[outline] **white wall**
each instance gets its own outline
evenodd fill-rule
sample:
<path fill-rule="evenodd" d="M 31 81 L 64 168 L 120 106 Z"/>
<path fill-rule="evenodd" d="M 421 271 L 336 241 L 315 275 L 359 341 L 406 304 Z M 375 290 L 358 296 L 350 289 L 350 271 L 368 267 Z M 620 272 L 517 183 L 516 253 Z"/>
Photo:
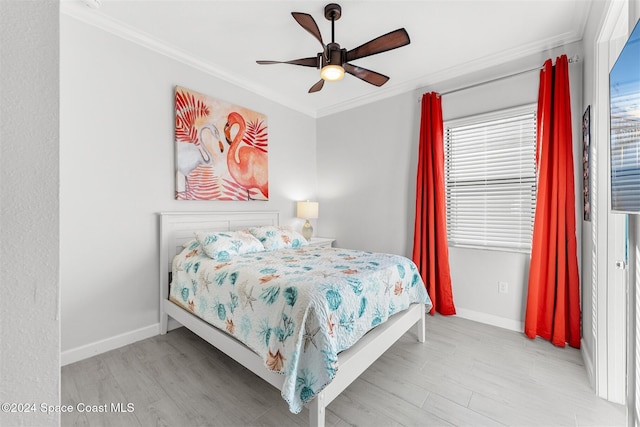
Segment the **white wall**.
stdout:
<path fill-rule="evenodd" d="M 415 199 L 415 179 L 418 147 L 416 122 L 419 118 L 418 98 L 410 92 L 378 102 L 318 119 L 317 132 L 317 164 L 319 188 L 318 192 L 321 211 L 318 222 L 322 225 L 322 235 L 337 238 L 336 246 L 373 251 L 381 251 L 411 256 Z"/>
<path fill-rule="evenodd" d="M 59 336 L 59 268 L 58 264 L 59 208 L 58 118 L 59 74 L 58 68 L 59 6 L 57 1 L 0 1 L 0 233 L 3 295 L 0 299 L 0 403 L 36 403 L 35 411 L 15 413 L 0 412 L 0 425 L 8 426 L 25 425 L 59 425 L 59 414 L 40 411 L 40 404 L 55 405 L 60 403 Z"/>
<path fill-rule="evenodd" d="M 319 220 L 326 235 L 336 238 L 339 246 L 401 254 L 410 257 L 412 250 L 420 105 L 418 101 L 423 92 L 436 91 L 441 93 L 541 66 L 545 60 L 565 53 L 570 57 L 581 54 L 581 44 L 575 43 L 451 81 L 441 82 L 423 90 L 400 95 L 362 107 L 318 119 L 317 146 L 319 197 L 323 212 Z M 450 260 L 454 298 L 459 315 L 511 329 L 522 330 L 528 276 L 529 254 L 450 248 Z M 539 76 L 537 70 L 442 96 L 443 120 L 458 118 L 537 102 Z M 577 232 L 579 246 L 582 216 L 581 179 L 582 63 L 570 65 L 570 76 L 574 133 Z M 498 294 L 499 281 L 509 282 L 509 294 Z"/>
<path fill-rule="evenodd" d="M 157 213 L 161 211 L 192 211 L 273 210 L 282 212 L 281 223 L 301 227 L 302 221 L 295 218 L 295 200 L 316 198 L 315 120 L 187 66 L 167 57 L 62 14 L 60 41 L 61 92 L 60 99 L 61 138 L 60 149 L 60 260 L 62 303 L 62 364 L 157 333 L 159 292 L 158 227 Z M 266 202 L 203 202 L 174 200 L 174 85 L 180 85 L 264 113 L 268 116 L 270 200 Z"/>

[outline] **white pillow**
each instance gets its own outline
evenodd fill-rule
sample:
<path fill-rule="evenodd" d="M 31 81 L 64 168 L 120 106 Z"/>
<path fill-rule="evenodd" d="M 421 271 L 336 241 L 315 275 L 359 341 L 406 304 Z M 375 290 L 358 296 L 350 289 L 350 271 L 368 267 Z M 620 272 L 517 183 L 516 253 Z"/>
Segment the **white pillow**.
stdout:
<path fill-rule="evenodd" d="M 266 250 L 275 250 L 289 248 L 298 248 L 308 245 L 308 241 L 299 233 L 293 230 L 287 228 L 274 226 L 263 226 L 261 227 L 253 227 L 249 229 L 249 232 L 259 240 Z"/>
<path fill-rule="evenodd" d="M 227 261 L 236 255 L 261 251 L 264 251 L 264 246 L 252 234 L 245 230 L 240 231 L 220 232 L 196 232 L 196 238 L 202 247 L 206 255 L 217 261 Z"/>

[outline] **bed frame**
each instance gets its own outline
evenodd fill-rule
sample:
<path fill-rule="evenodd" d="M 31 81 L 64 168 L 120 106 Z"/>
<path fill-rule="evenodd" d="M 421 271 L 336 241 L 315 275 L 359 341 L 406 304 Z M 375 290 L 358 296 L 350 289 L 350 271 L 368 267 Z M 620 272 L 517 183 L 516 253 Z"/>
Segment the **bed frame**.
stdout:
<path fill-rule="evenodd" d="M 169 316 L 280 390 L 283 384 L 283 376 L 270 371 L 265 367 L 262 358 L 228 334 L 212 326 L 184 309 L 168 300 L 172 259 L 183 249 L 184 243 L 194 238 L 194 231 L 231 231 L 255 226 L 270 225 L 279 225 L 279 212 L 261 211 L 259 212 L 160 212 L 160 334 L 167 333 Z M 361 338 L 354 346 L 340 353 L 338 357 L 339 369 L 333 381 L 308 404 L 310 426 L 325 426 L 325 408 L 331 402 L 403 335 L 416 324 L 418 341 L 425 342 L 425 304 L 413 304 L 406 310 L 396 314 Z"/>

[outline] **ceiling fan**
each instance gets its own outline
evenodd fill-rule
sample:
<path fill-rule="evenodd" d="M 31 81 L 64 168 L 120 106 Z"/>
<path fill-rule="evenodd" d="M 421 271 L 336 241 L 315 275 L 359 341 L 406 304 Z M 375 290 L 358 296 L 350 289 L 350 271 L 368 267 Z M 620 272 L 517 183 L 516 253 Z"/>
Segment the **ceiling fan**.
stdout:
<path fill-rule="evenodd" d="M 349 62 L 368 56 L 380 53 L 410 44 L 409 35 L 405 29 L 401 28 L 383 35 L 348 51 L 335 42 L 334 36 L 335 28 L 335 21 L 341 17 L 341 6 L 332 2 L 324 8 L 324 15 L 326 19 L 331 21 L 331 42 L 325 45 L 316 22 L 312 16 L 306 13 L 292 12 L 292 16 L 302 27 L 316 38 L 323 47 L 323 51 L 312 57 L 283 61 L 257 60 L 258 64 L 266 65 L 271 64 L 290 64 L 317 68 L 321 70 L 321 79 L 309 89 L 309 93 L 320 91 L 326 81 L 334 81 L 341 80 L 346 72 L 366 82 L 376 86 L 381 86 L 389 80 L 388 76 L 349 63 Z"/>

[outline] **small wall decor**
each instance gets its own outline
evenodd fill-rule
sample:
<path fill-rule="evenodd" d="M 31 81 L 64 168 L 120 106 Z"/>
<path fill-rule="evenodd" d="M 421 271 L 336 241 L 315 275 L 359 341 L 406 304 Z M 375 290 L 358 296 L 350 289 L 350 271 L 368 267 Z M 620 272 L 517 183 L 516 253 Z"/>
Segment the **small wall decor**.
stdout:
<path fill-rule="evenodd" d="M 234 105 L 180 86 L 176 86 L 175 93 L 176 194 L 176 200 L 268 200 L 268 139 L 267 116 L 240 106 Z"/>
<path fill-rule="evenodd" d="M 582 126 L 583 136 L 583 155 L 582 159 L 583 167 L 583 189 L 584 221 L 590 221 L 591 214 L 590 195 L 590 168 L 589 164 L 590 150 L 590 106 L 587 106 L 586 110 L 583 116 Z"/>

